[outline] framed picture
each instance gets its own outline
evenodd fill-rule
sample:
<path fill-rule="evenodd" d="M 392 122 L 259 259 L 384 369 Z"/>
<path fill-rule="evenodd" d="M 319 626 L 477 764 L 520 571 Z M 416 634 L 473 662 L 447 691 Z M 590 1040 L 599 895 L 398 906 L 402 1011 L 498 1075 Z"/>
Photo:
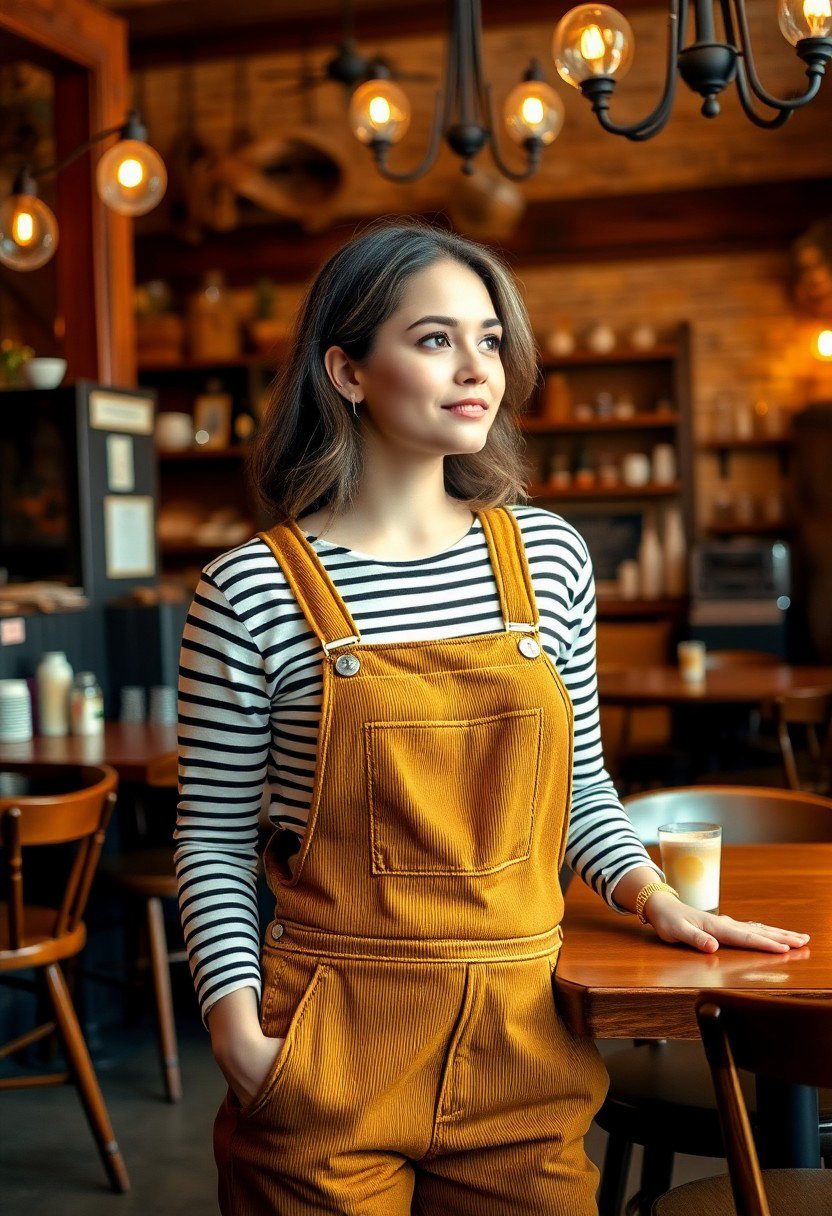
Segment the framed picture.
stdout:
<path fill-rule="evenodd" d="M 214 393 L 208 392 L 197 397 L 194 404 L 194 434 L 197 446 L 210 449 L 225 448 L 230 445 L 231 435 L 232 398 L 230 394 L 219 392 Z"/>

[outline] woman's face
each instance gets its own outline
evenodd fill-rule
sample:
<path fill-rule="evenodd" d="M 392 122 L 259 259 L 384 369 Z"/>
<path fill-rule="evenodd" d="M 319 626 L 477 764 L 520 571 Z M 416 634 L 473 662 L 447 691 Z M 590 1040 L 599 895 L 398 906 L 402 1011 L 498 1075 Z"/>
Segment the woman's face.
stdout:
<path fill-rule="evenodd" d="M 359 415 L 366 410 L 365 422 L 383 438 L 412 450 L 444 455 L 477 452 L 484 446 L 506 388 L 500 349 L 503 331 L 486 285 L 472 269 L 451 259 L 443 259 L 414 274 L 408 281 L 400 307 L 379 328 L 369 357 L 349 374 L 337 377 L 345 388 L 354 388 Z M 472 417 L 455 415 L 447 406 L 468 399 L 482 401 L 486 409 L 474 409 Z"/>

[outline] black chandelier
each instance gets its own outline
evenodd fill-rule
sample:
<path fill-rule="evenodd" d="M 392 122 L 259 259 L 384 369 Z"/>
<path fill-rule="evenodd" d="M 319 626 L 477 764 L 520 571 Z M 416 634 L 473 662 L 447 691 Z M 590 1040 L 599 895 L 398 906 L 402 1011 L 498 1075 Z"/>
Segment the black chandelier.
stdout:
<path fill-rule="evenodd" d="M 390 70 L 377 63 L 374 77 L 356 88 L 350 101 L 349 118 L 356 137 L 371 148 L 379 173 L 390 181 L 411 182 L 425 174 L 435 163 L 443 135 L 448 145 L 462 160 L 462 173 L 469 175 L 474 172 L 473 159 L 487 143 L 498 171 L 511 180 L 524 180 L 537 172 L 543 148 L 555 139 L 563 124 L 564 108 L 561 99 L 546 82 L 539 62 L 532 58 L 521 82 L 509 94 L 502 109 L 508 136 L 526 151 L 526 167 L 514 171 L 503 158 L 496 141 L 496 122 L 491 86 L 484 80 L 481 45 L 481 0 L 450 0 L 444 81 L 438 91 L 428 149 L 422 162 L 411 172 L 390 171 L 386 161 L 391 147 L 405 136 L 410 120 L 410 103 L 404 91 L 392 78 Z"/>
<path fill-rule="evenodd" d="M 691 90 L 703 96 L 702 115 L 711 118 L 720 113 L 719 94 L 735 81 L 742 109 L 755 125 L 769 129 L 782 126 L 793 112 L 815 98 L 832 52 L 832 0 L 777 0 L 780 30 L 806 65 L 809 82 L 803 94 L 789 98 L 774 97 L 761 84 L 754 61 L 743 0 L 669 0 L 666 77 L 662 95 L 655 109 L 638 123 L 615 124 L 608 112 L 615 85 L 632 64 L 634 42 L 632 30 L 626 18 L 609 5 L 588 3 L 569 10 L 554 30 L 552 52 L 559 75 L 588 98 L 603 130 L 639 142 L 659 134 L 668 121 L 674 102 L 678 73 Z M 436 161 L 442 138 L 462 160 L 462 173 L 474 173 L 473 159 L 487 143 L 498 171 L 514 182 L 530 178 L 539 167 L 543 148 L 557 137 L 565 114 L 560 98 L 546 82 L 538 59 L 532 59 L 521 83 L 510 92 L 502 111 L 508 135 L 526 151 L 526 165 L 518 171 L 508 166 L 500 152 L 491 86 L 483 80 L 480 0 L 451 0 L 444 79 L 437 95 L 428 149 L 422 162 L 411 172 L 394 172 L 386 164 L 391 147 L 404 137 L 410 122 L 410 102 L 385 65 L 376 62 L 374 76 L 356 88 L 350 101 L 350 123 L 357 138 L 371 148 L 379 174 L 393 182 L 411 182 L 427 173 Z M 694 42 L 684 46 L 691 9 L 694 22 Z M 717 39 L 716 12 L 720 10 L 724 41 Z"/>
<path fill-rule="evenodd" d="M 809 84 L 802 95 L 784 99 L 770 95 L 760 82 L 753 58 L 744 0 L 719 0 L 725 42 L 717 39 L 714 0 L 693 0 L 695 41 L 684 46 L 689 14 L 689 0 L 670 0 L 666 78 L 662 97 L 654 110 L 640 122 L 620 126 L 610 119 L 608 109 L 616 81 L 629 67 L 633 53 L 633 34 L 627 20 L 613 8 L 602 4 L 584 4 L 566 13 L 555 31 L 553 53 L 559 74 L 591 101 L 594 113 L 605 130 L 632 140 L 646 140 L 663 130 L 672 110 L 678 72 L 691 90 L 703 96 L 702 115 L 711 118 L 720 114 L 719 93 L 735 80 L 742 109 L 755 125 L 768 129 L 782 126 L 794 111 L 814 99 L 832 52 L 832 0 L 777 0 L 780 30 L 806 65 Z M 755 102 L 767 108 L 768 113 L 758 114 Z"/>

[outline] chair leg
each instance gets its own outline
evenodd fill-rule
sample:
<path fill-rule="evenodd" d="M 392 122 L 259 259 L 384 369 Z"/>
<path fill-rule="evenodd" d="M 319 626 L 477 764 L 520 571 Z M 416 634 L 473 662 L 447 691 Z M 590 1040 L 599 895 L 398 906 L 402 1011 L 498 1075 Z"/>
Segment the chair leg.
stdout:
<path fill-rule="evenodd" d="M 632 1143 L 622 1137 L 609 1134 L 605 1151 L 598 1201 L 598 1216 L 619 1216 L 625 1196 L 628 1177 L 632 1154 Z"/>
<path fill-rule="evenodd" d="M 671 1189 L 674 1158 L 673 1152 L 647 1144 L 644 1148 L 639 1193 L 639 1210 L 642 1216 L 651 1216 L 653 1204 L 657 1198 Z"/>
<path fill-rule="evenodd" d="M 71 1072 L 113 1190 L 123 1193 L 130 1189 L 130 1183 L 124 1162 L 117 1144 L 104 1100 L 92 1065 L 71 998 L 59 966 L 53 963 L 45 968 L 45 982 L 55 1013 L 56 1020 L 66 1052 Z"/>
<path fill-rule="evenodd" d="M 180 1101 L 182 1096 L 181 1078 L 170 981 L 170 973 L 162 903 L 159 897 L 150 897 L 147 901 L 147 925 L 154 984 L 160 1055 L 167 1098 L 172 1103 Z"/>

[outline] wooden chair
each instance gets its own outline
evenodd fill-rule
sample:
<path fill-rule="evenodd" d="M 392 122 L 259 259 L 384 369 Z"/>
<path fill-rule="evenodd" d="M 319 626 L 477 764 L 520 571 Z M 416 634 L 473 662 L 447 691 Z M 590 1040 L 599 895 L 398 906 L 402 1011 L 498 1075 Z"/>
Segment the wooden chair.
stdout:
<path fill-rule="evenodd" d="M 674 1189 L 655 1200 L 652 1216 L 793 1216 L 797 1213 L 832 1213 L 832 1169 L 774 1169 L 761 1171 L 737 1068 L 796 1084 L 832 1086 L 832 1007 L 826 1002 L 735 993 L 700 992 L 697 997 L 696 1015 L 713 1082 L 726 1150 L 729 1174 L 694 1181 Z"/>
<path fill-rule="evenodd" d="M 103 870 L 113 882 L 127 893 L 143 901 L 154 992 L 158 1042 L 166 1099 L 174 1104 L 182 1098 L 181 1076 L 170 979 L 170 963 L 188 960 L 185 950 L 171 951 L 166 938 L 162 900 L 178 898 L 172 845 L 126 852 L 106 865 Z M 146 784 L 154 788 L 177 790 L 178 785 L 177 758 L 175 752 L 150 765 Z"/>
<path fill-rule="evenodd" d="M 725 1151 L 707 1060 L 698 1041 L 638 1041 L 604 1057 L 611 1081 L 608 1095 L 595 1120 L 608 1134 L 599 1198 L 599 1216 L 620 1216 L 634 1143 L 644 1146 L 639 1192 L 626 1204 L 627 1215 L 649 1216 L 654 1199 L 670 1188 L 675 1153 L 722 1157 Z M 721 824 L 725 843 L 832 841 L 832 800 L 809 794 L 759 787 L 702 786 L 650 792 L 624 799 L 624 805 L 643 844 L 656 844 L 658 825 L 697 819 Z M 832 1167 L 832 1090 L 820 1091 L 820 1133 L 827 1163 Z M 756 1095 L 750 1081 L 743 1080 L 747 1104 L 756 1118 Z"/>
<path fill-rule="evenodd" d="M 774 721 L 787 784 L 791 790 L 803 790 L 827 795 L 832 793 L 832 693 L 806 689 L 792 692 L 776 699 L 766 707 L 766 713 Z M 795 756 L 792 735 L 792 727 L 802 727 L 805 732 L 809 760 L 813 771 L 809 774 L 802 774 Z"/>
<path fill-rule="evenodd" d="M 107 827 L 116 798 L 117 774 L 109 766 L 43 765 L 3 761 L 3 769 L 26 778 L 32 792 L 0 798 L 0 825 L 7 880 L 6 899 L 0 906 L 0 976 L 27 969 L 41 970 L 55 1018 L 1 1046 L 2 1059 L 58 1031 L 63 1043 L 70 1070 L 113 1190 L 124 1192 L 129 1189 L 129 1179 L 60 964 L 79 955 L 85 944 L 86 930 L 83 917 Z M 74 846 L 71 866 L 57 907 L 25 903 L 23 878 L 25 850 L 27 883 L 34 880 L 36 863 L 29 850 L 46 845 Z M 64 1083 L 68 1073 L 39 1076 L 16 1076 L 0 1079 L 0 1090 Z"/>

